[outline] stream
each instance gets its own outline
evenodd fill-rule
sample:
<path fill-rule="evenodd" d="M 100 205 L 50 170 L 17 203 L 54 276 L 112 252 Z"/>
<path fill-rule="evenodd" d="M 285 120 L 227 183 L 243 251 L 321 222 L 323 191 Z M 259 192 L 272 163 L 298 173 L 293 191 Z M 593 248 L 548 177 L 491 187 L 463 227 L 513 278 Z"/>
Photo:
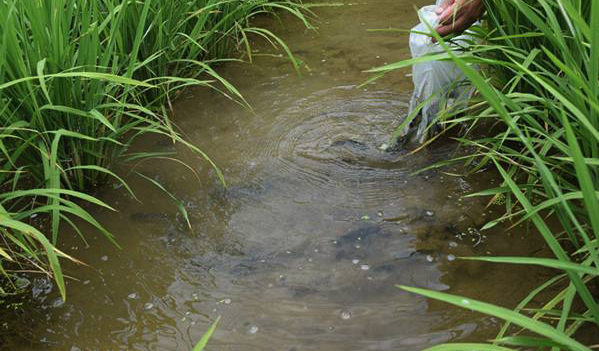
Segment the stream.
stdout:
<path fill-rule="evenodd" d="M 412 155 L 405 151 L 388 153 L 378 150 L 406 113 L 412 88 L 409 70 L 398 71 L 364 87 L 356 87 L 369 77 L 364 70 L 410 57 L 406 32 L 371 32 L 367 29 L 412 28 L 418 20 L 414 9 L 432 2 L 420 0 L 343 0 L 344 6 L 318 8 L 318 32 L 308 31 L 290 17 L 257 19 L 279 35 L 303 62 L 301 77 L 286 59 L 264 44 L 255 44 L 254 64 L 231 62 L 218 67 L 218 72 L 240 90 L 253 109 L 241 107 L 215 91 L 195 88 L 180 95 L 174 106 L 174 123 L 221 168 L 228 184 L 225 189 L 208 163 L 170 141 L 156 137 L 140 139 L 132 151 L 174 151 L 193 171 L 168 158 L 154 159 L 118 169 L 138 196 L 140 203 L 117 183 L 99 188 L 96 195 L 120 211 L 93 210 L 94 216 L 114 234 L 122 250 L 113 246 L 97 232 L 83 227 L 88 246 L 74 233 L 62 231 L 62 247 L 91 267 L 66 264 L 68 301 L 62 301 L 50 283 L 39 277 L 34 282 L 34 307 L 10 322 L 15 335 L 3 335 L 2 350 L 190 350 L 217 317 L 222 317 L 207 349 L 223 351 L 307 351 L 418 350 L 447 341 L 481 341 L 494 337 L 502 321 L 401 291 L 396 285 L 415 286 L 458 294 L 512 308 L 533 288 L 552 274 L 546 270 L 458 260 L 459 256 L 510 255 L 543 255 L 544 245 L 537 237 L 528 237 L 524 227 L 499 226 L 483 232 L 478 229 L 501 208 L 487 206 L 488 198 L 463 197 L 471 192 L 499 185 L 499 176 L 491 170 L 460 178 L 460 167 L 413 174 L 428 165 L 456 156 L 456 144 L 442 140 Z M 132 169 L 156 180 L 182 201 L 189 215 L 191 229 L 169 196 L 134 173 Z"/>

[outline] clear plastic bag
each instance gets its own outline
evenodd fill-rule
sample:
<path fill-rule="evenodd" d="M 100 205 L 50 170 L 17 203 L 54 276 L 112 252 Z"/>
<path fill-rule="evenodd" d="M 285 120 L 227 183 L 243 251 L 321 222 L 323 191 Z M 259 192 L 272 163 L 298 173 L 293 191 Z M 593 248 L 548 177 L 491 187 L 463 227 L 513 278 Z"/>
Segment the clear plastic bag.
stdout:
<path fill-rule="evenodd" d="M 420 106 L 419 118 L 415 118 L 410 124 L 405 126 L 399 136 L 405 139 L 421 144 L 436 130 L 436 121 L 438 113 L 444 109 L 451 108 L 465 107 L 470 99 L 473 90 L 461 69 L 451 61 L 432 61 L 413 65 L 412 75 L 414 86 L 414 91 L 410 103 L 410 112 L 408 116 L 412 116 Z M 412 57 L 417 58 L 432 53 L 444 52 L 442 47 L 437 43 L 433 43 L 430 36 L 414 32 L 430 33 L 430 29 L 438 26 L 438 17 L 435 11 L 442 0 L 438 0 L 436 5 L 426 6 L 420 9 L 418 13 L 421 23 L 412 29 L 409 42 Z M 474 39 L 466 33 L 453 39 L 453 42 L 460 43 L 461 46 L 465 46 Z"/>

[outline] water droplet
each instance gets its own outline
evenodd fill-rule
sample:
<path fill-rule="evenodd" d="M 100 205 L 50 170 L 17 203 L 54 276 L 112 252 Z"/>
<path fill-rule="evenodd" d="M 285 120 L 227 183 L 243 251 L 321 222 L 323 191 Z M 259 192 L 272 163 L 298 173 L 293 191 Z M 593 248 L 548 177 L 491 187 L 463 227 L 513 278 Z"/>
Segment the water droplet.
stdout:
<path fill-rule="evenodd" d="M 455 260 L 456 258 L 456 256 L 452 254 L 450 254 L 447 256 L 447 260 L 450 261 L 450 262 Z"/>
<path fill-rule="evenodd" d="M 361 261 L 358 259 L 353 259 L 352 262 L 355 266 L 356 265 Z"/>
<path fill-rule="evenodd" d="M 259 328 L 256 326 L 251 326 L 248 331 L 251 334 L 256 334 L 258 332 Z"/>
<path fill-rule="evenodd" d="M 370 266 L 366 264 L 364 264 L 360 266 L 361 270 L 366 271 L 370 269 Z"/>
<path fill-rule="evenodd" d="M 18 289 L 24 289 L 31 285 L 31 281 L 29 279 L 21 277 L 17 277 L 14 283 Z"/>
<path fill-rule="evenodd" d="M 128 296 L 129 299 L 138 299 L 139 297 L 139 295 L 138 294 L 134 292 L 135 293 L 130 293 Z"/>
<path fill-rule="evenodd" d="M 146 310 L 150 310 L 154 308 L 154 304 L 152 303 L 147 303 L 144 305 L 144 309 Z"/>
<path fill-rule="evenodd" d="M 58 298 L 52 302 L 52 307 L 57 308 L 58 308 L 62 307 L 65 303 L 65 302 L 62 298 Z"/>
<path fill-rule="evenodd" d="M 344 320 L 349 320 L 352 316 L 351 312 L 346 310 L 347 311 L 342 311 L 340 314 L 340 318 Z"/>

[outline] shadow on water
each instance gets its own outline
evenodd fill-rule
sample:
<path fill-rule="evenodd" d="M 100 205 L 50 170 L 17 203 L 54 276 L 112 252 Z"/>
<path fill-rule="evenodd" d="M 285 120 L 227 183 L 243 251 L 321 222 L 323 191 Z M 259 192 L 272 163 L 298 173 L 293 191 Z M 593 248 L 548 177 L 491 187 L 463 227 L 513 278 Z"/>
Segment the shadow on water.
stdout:
<path fill-rule="evenodd" d="M 295 76 L 288 62 L 272 57 L 260 57 L 254 66 L 234 63 L 221 67 L 222 74 L 241 90 L 254 109 L 247 112 L 216 93 L 203 90 L 186 92 L 176 106 L 175 123 L 221 167 L 230 186 L 224 190 L 211 167 L 181 150 L 180 157 L 195 168 L 201 181 L 180 165 L 163 160 L 146 161 L 135 168 L 159 182 L 183 201 L 193 224 L 191 229 L 166 196 L 146 182 L 129 175 L 127 179 L 144 203 L 138 203 L 116 185 L 97 190 L 102 198 L 119 209 L 119 213 L 96 212 L 97 218 L 116 234 L 123 251 L 112 247 L 94 231 L 87 232 L 90 248 L 69 234 L 62 237 L 69 252 L 96 268 L 67 267 L 67 274 L 80 279 L 68 281 L 69 300 L 63 304 L 52 289 L 40 290 L 35 298 L 37 307 L 11 322 L 19 336 L 5 336 L 3 348 L 18 350 L 189 350 L 216 317 L 222 314 L 222 321 L 210 345 L 218 350 L 417 350 L 443 341 L 487 338 L 495 332 L 499 321 L 398 291 L 396 283 L 452 292 L 512 307 L 548 272 L 456 260 L 458 256 L 487 255 L 541 255 L 542 243 L 525 235 L 525 230 L 497 227 L 482 234 L 478 229 L 491 213 L 482 199 L 461 197 L 471 191 L 491 186 L 498 178 L 491 171 L 464 178 L 431 171 L 413 176 L 415 170 L 450 157 L 456 149 L 452 143 L 442 143 L 414 155 L 381 152 L 379 148 L 407 109 L 412 82 L 402 72 L 359 90 L 355 87 L 366 78 L 362 70 L 408 57 L 406 34 L 368 33 L 366 28 L 411 27 L 417 20 L 410 1 L 369 0 L 321 10 L 319 33 L 307 32 L 286 19 L 286 28 L 275 28 L 308 66 L 303 77 Z M 144 150 L 169 150 L 177 148 L 158 139 L 144 139 L 135 147 Z"/>

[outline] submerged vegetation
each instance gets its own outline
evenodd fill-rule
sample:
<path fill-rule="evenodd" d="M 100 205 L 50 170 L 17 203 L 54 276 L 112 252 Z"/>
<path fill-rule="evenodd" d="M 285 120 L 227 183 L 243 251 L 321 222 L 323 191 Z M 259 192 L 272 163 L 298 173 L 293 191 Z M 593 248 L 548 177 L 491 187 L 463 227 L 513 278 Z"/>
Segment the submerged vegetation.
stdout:
<path fill-rule="evenodd" d="M 251 60 L 249 36 L 260 37 L 289 51 L 281 40 L 265 29 L 252 27 L 249 20 L 256 15 L 287 11 L 309 26 L 304 16 L 306 8 L 298 0 L 202 0 L 182 1 L 160 0 L 131 1 L 127 0 L 81 0 L 31 1 L 9 0 L 0 3 L 0 204 L 0 271 L 6 277 L 24 267 L 52 274 L 64 299 L 65 287 L 59 259 L 76 260 L 59 250 L 59 230 L 62 225 L 71 225 L 86 240 L 72 219 L 77 218 L 94 226 L 116 245 L 114 238 L 85 209 L 84 204 L 112 207 L 85 193 L 110 177 L 127 184 L 110 170 L 112 163 L 124 154 L 133 140 L 146 133 L 160 134 L 184 145 L 211 163 L 207 156 L 197 147 L 187 142 L 169 120 L 170 103 L 180 89 L 190 86 L 204 86 L 220 90 L 238 103 L 245 103 L 239 92 L 216 73 L 210 66 L 229 58 L 234 51 L 246 51 Z M 148 155 L 128 155 L 134 158 Z"/>
<path fill-rule="evenodd" d="M 501 186 L 471 195 L 501 197 L 505 199 L 506 212 L 503 216 L 487 224 L 486 229 L 502 221 L 511 221 L 515 226 L 525 221 L 532 223 L 553 253 L 553 258 L 513 257 L 485 257 L 473 259 L 520 265 L 538 265 L 558 269 L 561 273 L 530 293 L 513 311 L 460 297 L 405 287 L 404 289 L 507 320 L 493 344 L 451 344 L 435 347 L 430 350 L 508 350 L 512 348 L 566 350 L 591 350 L 578 340 L 577 333 L 584 326 L 596 331 L 599 325 L 598 295 L 596 286 L 599 269 L 599 33 L 599 2 L 580 0 L 517 0 L 495 1 L 485 0 L 487 11 L 485 25 L 473 29 L 480 41 L 462 52 L 451 52 L 443 41 L 446 54 L 424 57 L 421 61 L 442 59 L 455 61 L 478 90 L 479 98 L 466 110 L 449 112 L 439 117 L 445 128 L 486 129 L 484 137 L 473 137 L 473 132 L 457 140 L 476 152 L 451 162 L 466 161 L 474 172 L 489 166 L 496 168 L 503 178 Z M 377 68 L 372 72 L 385 73 L 413 63 L 408 61 Z M 540 294 L 552 294 L 541 307 L 530 304 Z M 481 72 L 473 69 L 471 64 L 481 65 Z M 531 332 L 539 336 L 530 337 Z"/>

